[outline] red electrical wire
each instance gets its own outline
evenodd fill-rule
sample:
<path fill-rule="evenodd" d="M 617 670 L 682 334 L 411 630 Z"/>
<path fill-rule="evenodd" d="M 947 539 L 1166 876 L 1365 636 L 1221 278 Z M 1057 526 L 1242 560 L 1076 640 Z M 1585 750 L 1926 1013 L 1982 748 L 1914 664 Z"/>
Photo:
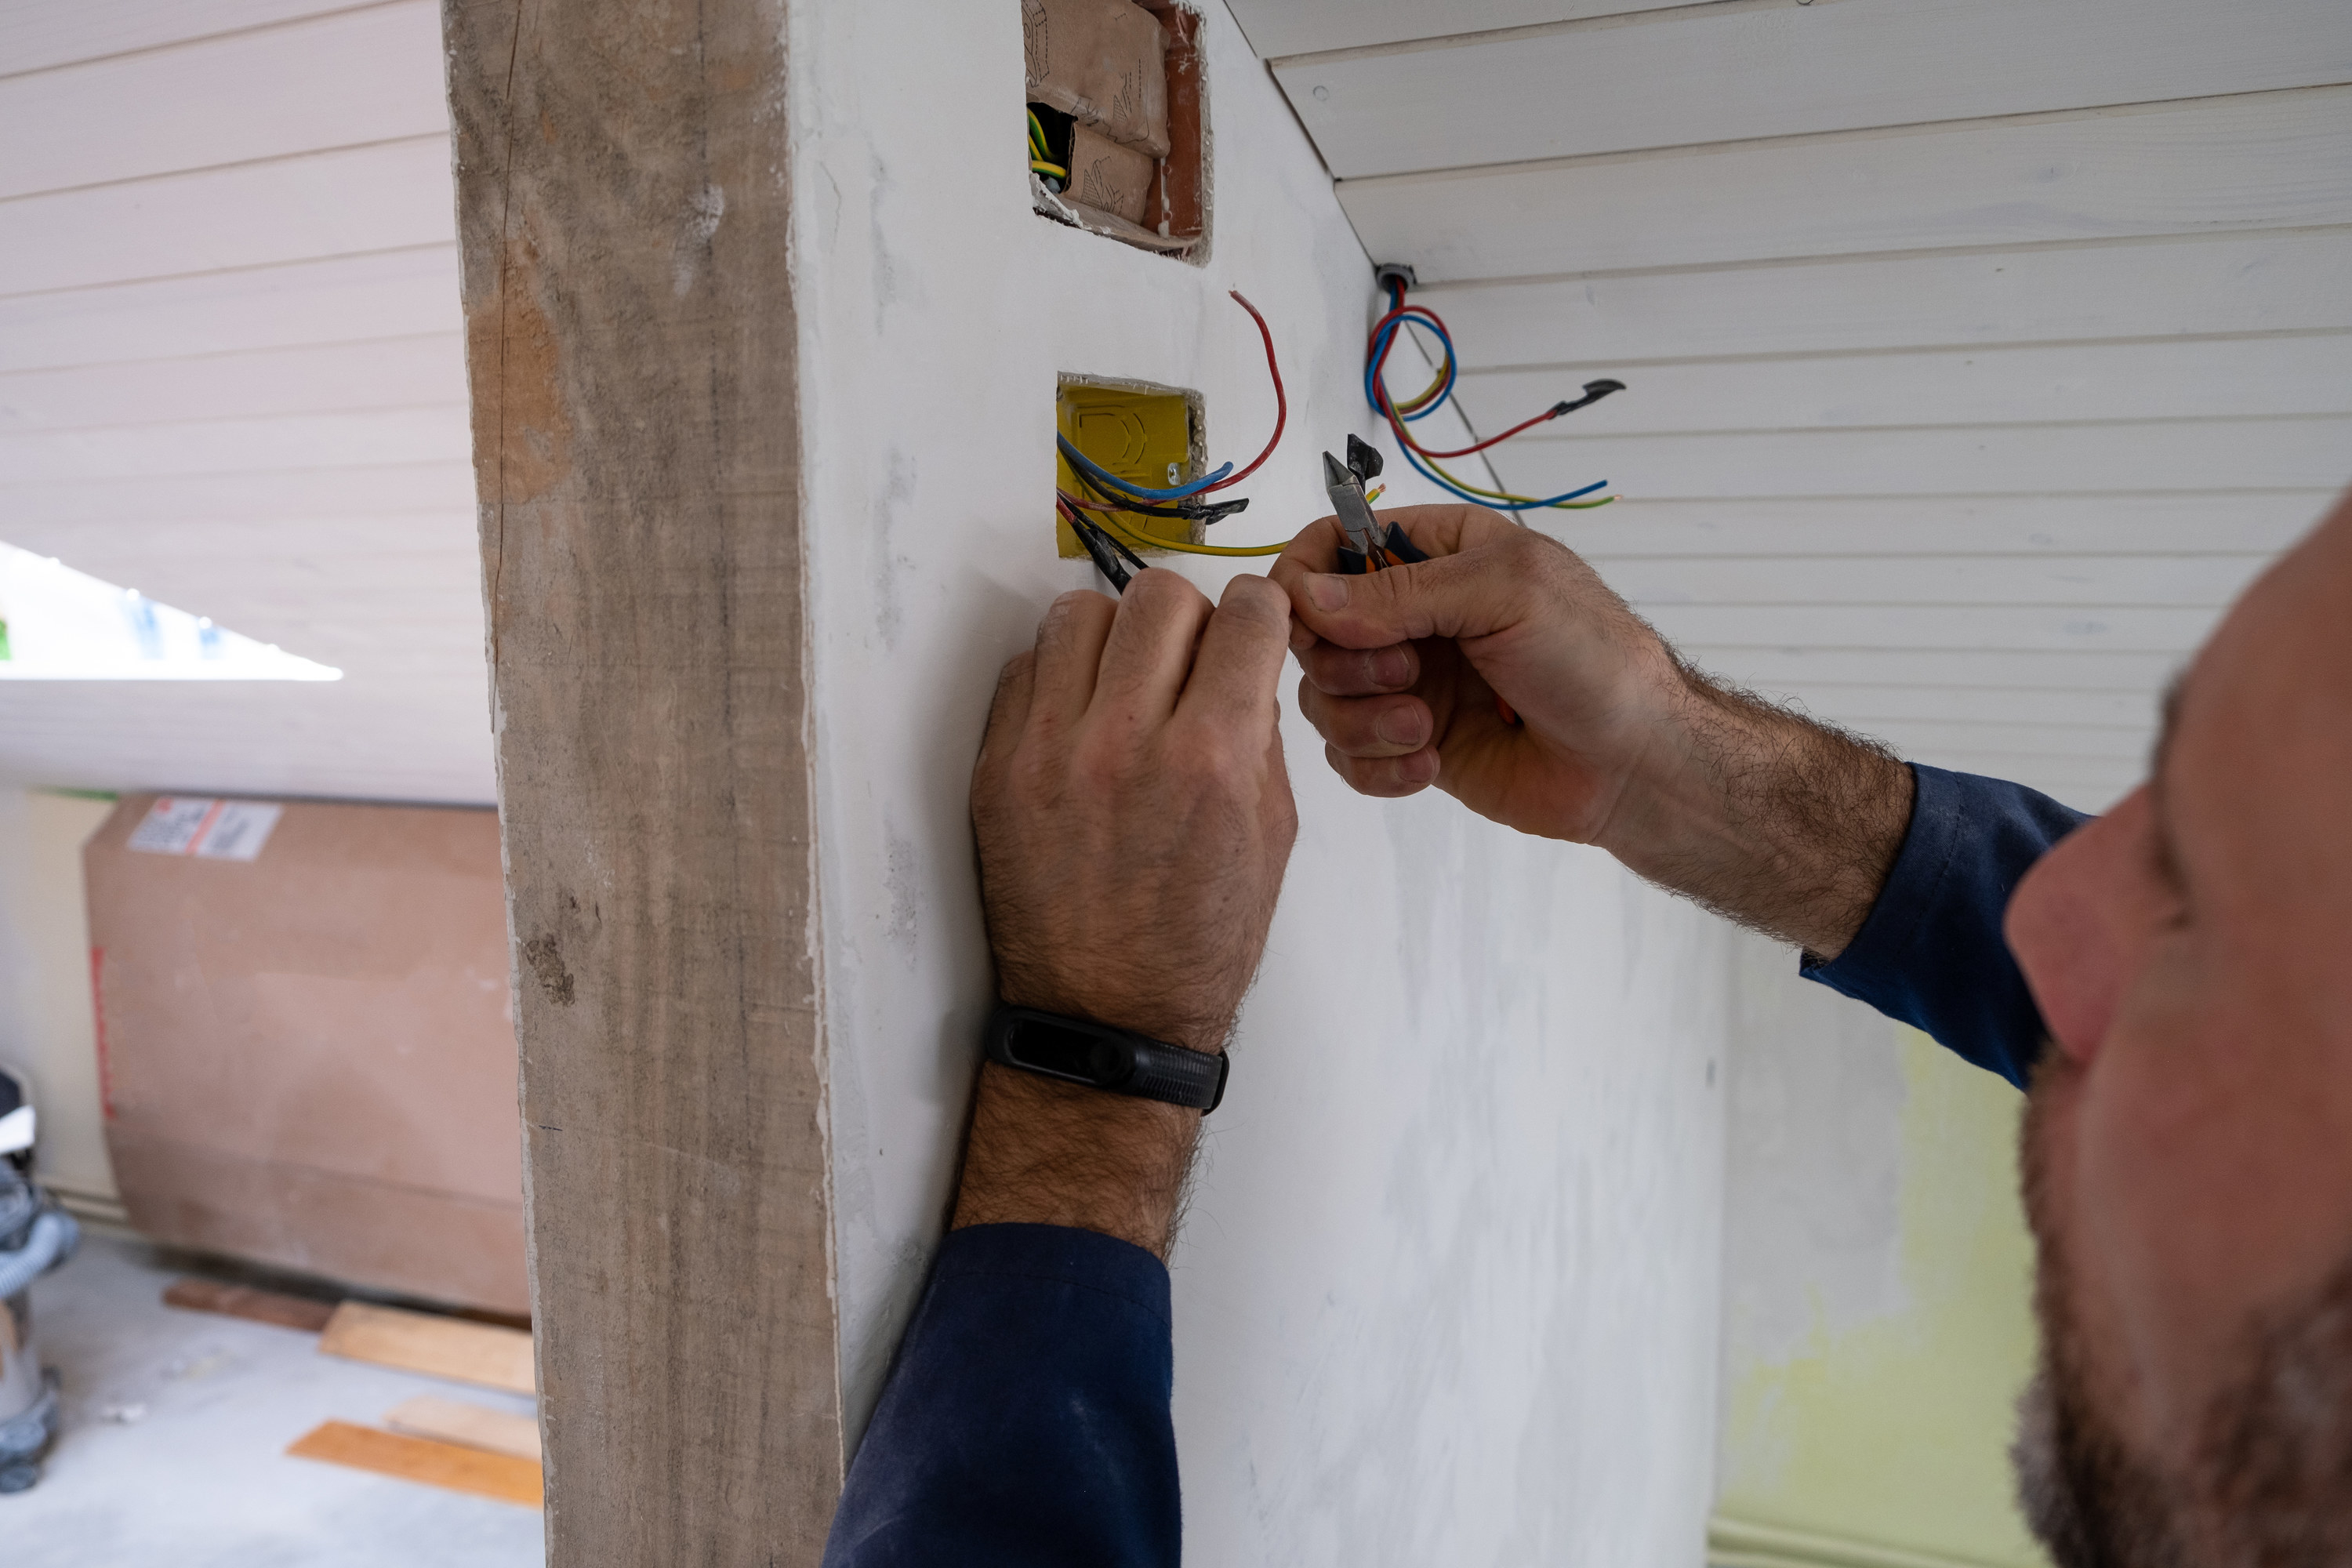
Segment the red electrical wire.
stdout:
<path fill-rule="evenodd" d="M 1281 439 L 1286 422 L 1286 399 L 1270 330 L 1261 311 L 1236 290 L 1230 290 L 1231 297 L 1251 315 L 1262 334 L 1270 375 L 1277 401 L 1277 417 L 1275 430 L 1261 453 L 1247 466 L 1195 493 L 1203 494 L 1236 484 L 1256 470 L 1272 455 Z"/>
<path fill-rule="evenodd" d="M 1452 458 L 1474 455 L 1510 438 L 1534 426 L 1559 416 L 1560 409 L 1550 408 L 1497 435 L 1459 449 L 1437 451 L 1423 447 L 1416 442 L 1386 389 L 1384 373 L 1386 360 L 1402 333 L 1400 330 L 1381 350 L 1373 366 L 1372 382 L 1381 400 L 1382 410 L 1398 439 L 1417 454 L 1431 458 Z M 1409 320 L 1416 316 L 1425 319 L 1444 333 L 1446 330 L 1441 319 L 1426 307 L 1403 305 L 1402 287 L 1391 286 L 1393 303 L 1390 311 L 1375 323 L 1368 339 L 1368 348 L 1391 322 Z M 1446 378 L 1442 373 L 1430 390 L 1433 392 Z M 1412 400 L 1416 407 L 1427 395 Z"/>

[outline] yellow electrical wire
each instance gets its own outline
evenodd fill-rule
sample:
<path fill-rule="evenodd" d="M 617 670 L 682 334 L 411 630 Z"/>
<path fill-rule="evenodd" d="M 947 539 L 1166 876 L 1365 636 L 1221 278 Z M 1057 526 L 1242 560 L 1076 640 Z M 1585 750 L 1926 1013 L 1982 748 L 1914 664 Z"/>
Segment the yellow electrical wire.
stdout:
<path fill-rule="evenodd" d="M 1117 521 L 1118 514 L 1088 510 L 1088 520 L 1116 529 L 1131 547 L 1164 549 L 1187 553 L 1215 556 L 1245 557 L 1275 555 L 1288 548 L 1288 542 L 1252 547 L 1229 547 L 1204 545 L 1175 541 L 1142 532 Z"/>
<path fill-rule="evenodd" d="M 1542 498 L 1528 497 L 1507 491 L 1488 489 L 1468 484 L 1445 470 L 1436 461 L 1421 453 L 1419 460 L 1448 482 L 1467 492 L 1489 499 L 1519 503 L 1540 501 Z M 1550 509 L 1564 510 L 1587 510 L 1608 504 L 1619 498 L 1610 496 L 1589 501 L 1564 501 L 1553 502 Z"/>
<path fill-rule="evenodd" d="M 1032 172 L 1066 181 L 1068 176 L 1066 169 L 1058 165 L 1041 160 L 1033 158 L 1029 165 Z"/>

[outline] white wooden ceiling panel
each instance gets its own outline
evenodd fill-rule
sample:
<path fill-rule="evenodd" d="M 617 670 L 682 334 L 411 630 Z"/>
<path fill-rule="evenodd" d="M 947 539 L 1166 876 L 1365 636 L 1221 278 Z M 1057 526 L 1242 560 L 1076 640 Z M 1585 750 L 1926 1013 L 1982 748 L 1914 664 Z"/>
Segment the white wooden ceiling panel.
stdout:
<path fill-rule="evenodd" d="M 104 474 L 111 478 L 238 473 L 272 469 L 326 468 L 432 462 L 469 447 L 467 407 L 460 404 L 436 407 L 277 416 L 264 419 L 210 420 L 0 436 L 0 484 L 69 482 L 82 474 Z"/>
<path fill-rule="evenodd" d="M 1780 691 L 1897 683 L 1925 691 L 2116 690 L 2134 694 L 2150 702 L 2184 660 L 2180 649 L 2120 649 L 2095 646 L 2019 649 L 1984 646 L 1952 648 L 1908 646 L 1861 648 L 1835 646 L 1805 637 L 1780 643 L 1714 644 L 1692 637 L 1680 644 L 1682 651 L 1706 668 L 1763 689 Z"/>
<path fill-rule="evenodd" d="M 1745 265 L 1511 282 L 1453 284 L 1422 289 L 1413 297 L 1443 316 L 1465 365 L 1478 370 L 1570 363 L 1588 366 L 1764 354 L 1798 354 L 2352 328 L 2352 229 L 2330 228 L 2298 232 L 2168 236 L 2122 242 Z"/>
<path fill-rule="evenodd" d="M 1906 686 L 1817 684 L 1785 687 L 1782 694 L 1816 711 L 1837 711 L 1846 722 L 1871 724 L 1958 721 L 2107 727 L 2146 733 L 2158 720 L 2156 705 L 2146 692 L 2113 690 L 1938 689 Z"/>
<path fill-rule="evenodd" d="M 1577 18 L 1654 10 L 1690 0 L 1228 0 L 1254 49 L 1262 57 L 1272 58 L 1552 24 Z"/>
<path fill-rule="evenodd" d="M 166 51 L 146 51 L 35 74 L 0 77 L 0 143 L 11 151 L 0 163 L 0 199 L 355 144 L 448 132 L 435 0 L 402 0 L 297 23 L 215 37 Z M 77 110 L 92 102 L 110 105 L 107 115 L 80 117 Z M 201 101 L 190 102 L 189 81 L 204 83 Z"/>
<path fill-rule="evenodd" d="M 1274 68 L 1333 174 L 1344 179 L 1624 151 L 2019 114 L 2339 83 L 2352 79 L 2352 7 L 2338 0 L 2246 0 L 2226 7 L 2179 0 L 1839 0 L 1826 5 L 1703 5 L 1413 50 L 1384 50 L 1278 62 Z"/>
<path fill-rule="evenodd" d="M 1757 605 L 1981 605 L 2191 606 L 2212 608 L 2225 605 L 2268 563 L 2265 555 L 2108 555 L 2091 556 L 2040 555 L 2023 559 L 1996 556 L 1675 557 L 1613 561 L 1601 566 L 1610 586 L 1643 607 L 1673 604 Z"/>
<path fill-rule="evenodd" d="M 1665 557 L 1749 556 L 1767 552 L 1787 559 L 1861 555 L 1977 553 L 2007 556 L 2211 552 L 2271 554 L 2306 533 L 2332 500 L 2331 490 L 2304 491 L 1921 498 L 1850 497 L 1788 500 L 1741 497 L 1704 500 L 1625 500 L 1574 516 L 1536 514 L 1535 526 L 1559 536 L 1593 562 Z"/>
<path fill-rule="evenodd" d="M 448 138 L 437 136 L 17 199 L 0 205 L 0 295 L 61 289 L 455 241 Z"/>
<path fill-rule="evenodd" d="M 462 325 L 455 244 L 442 243 L 390 251 L 0 300 L 0 373 L 227 353 L 263 349 L 457 332 Z"/>
<path fill-rule="evenodd" d="M 157 527 L 149 521 L 82 521 L 72 527 L 78 554 L 93 563 L 89 570 L 118 582 L 142 565 L 217 581 L 291 579 L 297 574 L 405 572 L 404 562 L 428 563 L 445 580 L 478 576 L 476 522 L 470 510 L 368 515 L 215 519 L 181 527 Z"/>
<path fill-rule="evenodd" d="M 350 7 L 352 0 L 0 0 L 0 69 L 11 74 L 31 72 L 74 62 L 138 51 Z"/>
<path fill-rule="evenodd" d="M 2352 87 L 2319 89 L 1939 128 L 1858 132 L 1784 143 L 1747 143 L 1445 174 L 1407 175 L 1339 183 L 1341 202 L 1375 259 L 1412 263 L 1424 281 L 1543 276 L 1567 272 L 2352 222 Z"/>
<path fill-rule="evenodd" d="M 0 374 L 0 437 L 17 432 L 141 426 L 157 423 L 443 405 L 465 405 L 467 395 L 462 340 L 453 333 L 360 342 L 335 342 L 194 357 L 110 363 Z"/>
<path fill-rule="evenodd" d="M 1874 726 L 1871 732 L 1908 754 L 2011 752 L 2077 759 L 2126 770 L 2146 760 L 2154 726 L 2146 723 L 2122 726 L 2005 721 L 1930 721 L 1900 720 Z"/>
<path fill-rule="evenodd" d="M 63 554 L 54 542 L 68 530 L 96 522 L 194 523 L 270 519 L 318 519 L 428 512 L 472 516 L 476 498 L 470 463 L 462 453 L 448 460 L 387 467 L 303 469 L 125 479 L 104 475 L 45 485 L 0 486 L 0 518 L 7 519 L 4 538 L 26 547 Z"/>
<path fill-rule="evenodd" d="M 1584 439 L 1523 439 L 1512 443 L 1496 467 L 1505 482 L 1525 494 L 1549 495 L 1604 479 L 1627 495 L 1678 498 L 1844 495 L 2028 494 L 2254 489 L 2333 489 L 2352 477 L 2352 419 L 2311 418 L 2178 421 L 2105 425 L 2061 425 L 1642 436 Z"/>
<path fill-rule="evenodd" d="M 82 786 L 487 804 L 495 799 L 487 688 L 478 654 L 469 674 L 383 676 L 351 669 L 334 684 L 198 682 L 112 683 L 99 691 L 83 683 L 7 682 L 0 694 L 0 778 L 32 784 L 71 784 Z"/>
<path fill-rule="evenodd" d="M 1455 392 L 1476 428 L 1498 431 L 1578 393 L 1580 379 L 1604 370 L 1627 381 L 1629 387 L 1548 428 L 1591 438 L 1618 433 L 1745 431 L 2040 421 L 2099 421 L 2352 413 L 2352 332 L 2306 337 L 1982 348 L 1921 353 L 1892 353 L 1640 365 L 1617 361 L 1580 369 L 1479 373 L 1460 377 Z M 0 380 L 0 409 L 5 406 L 6 383 Z"/>
<path fill-rule="evenodd" d="M 2218 610 L 2189 607 L 1965 605 L 1823 605 L 1798 601 L 1769 605 L 1638 605 L 1641 613 L 1672 640 L 1706 647 L 1819 647 L 1884 650 L 1916 648 L 1966 650 L 1997 649 L 2032 652 L 2085 649 L 2160 653 L 2196 647 L 2219 617 Z"/>

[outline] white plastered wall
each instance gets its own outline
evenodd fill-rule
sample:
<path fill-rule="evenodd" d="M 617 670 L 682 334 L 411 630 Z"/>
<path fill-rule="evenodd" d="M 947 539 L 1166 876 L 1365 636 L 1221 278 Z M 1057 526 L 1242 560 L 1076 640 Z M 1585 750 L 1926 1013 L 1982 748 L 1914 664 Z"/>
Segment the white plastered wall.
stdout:
<path fill-rule="evenodd" d="M 109 801 L 0 787 L 0 1065 L 17 1070 L 28 1080 L 38 1118 L 38 1174 L 43 1183 L 84 1208 L 104 1210 L 117 1195 L 104 1140 L 80 848 L 112 808 Z"/>
<path fill-rule="evenodd" d="M 1711 1489 L 1722 1185 L 1721 1050 L 1727 1026 L 1728 938 L 1713 921 L 1639 884 L 1598 853 L 1518 838 L 1433 797 L 1381 805 L 1346 792 L 1287 699 L 1283 728 L 1303 823 L 1262 978 L 1242 1021 L 1232 1090 L 1205 1139 L 1201 1180 L 1174 1261 L 1178 1412 L 1190 1559 L 1200 1563 L 1664 1563 L 1697 1562 Z M 1051 547 L 1052 402 L 1057 372 L 1136 378 L 1202 392 L 1213 462 L 1253 455 L 1273 414 L 1255 331 L 1224 290 L 1245 291 L 1271 320 L 1290 389 L 1290 432 L 1221 542 L 1279 539 L 1324 510 L 1315 454 L 1371 426 L 1357 391 L 1370 269 L 1313 150 L 1223 9 L 1206 12 L 1213 236 L 1204 266 L 1150 256 L 1034 216 L 1015 147 L 1024 86 L 1016 7 L 884 3 L 794 6 L 795 282 L 802 342 L 827 1025 L 845 1386 L 853 1436 L 865 1423 L 943 1221 L 979 1028 L 992 990 L 965 814 L 969 769 L 994 677 L 1057 592 L 1101 584 Z M 1178 566 L 1213 596 L 1234 566 L 1194 558 Z"/>

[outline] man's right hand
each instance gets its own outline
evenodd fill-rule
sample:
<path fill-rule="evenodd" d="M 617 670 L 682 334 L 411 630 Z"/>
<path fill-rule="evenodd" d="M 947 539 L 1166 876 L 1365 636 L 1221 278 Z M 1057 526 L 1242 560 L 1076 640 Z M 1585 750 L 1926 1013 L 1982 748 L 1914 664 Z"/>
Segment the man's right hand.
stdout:
<path fill-rule="evenodd" d="M 1911 811 L 1911 773 L 1884 750 L 1710 680 L 1684 666 L 1659 636 L 1566 546 L 1481 507 L 1427 505 L 1386 511 L 1432 559 L 1360 576 L 1333 574 L 1342 533 L 1328 517 L 1298 534 L 1271 572 L 1293 600 L 1292 647 L 1305 670 L 1300 706 L 1325 740 L 1329 763 L 1360 793 L 1395 797 L 1435 784 L 1482 815 L 1521 831 L 1601 846 L 1643 876 L 1822 957 L 1835 956 L 1859 930 L 1899 849 Z"/>
<path fill-rule="evenodd" d="M 1331 574 L 1342 535 L 1331 518 L 1310 526 L 1295 540 L 1271 571 L 1294 601 L 1292 647 L 1306 673 L 1298 694 L 1303 711 L 1324 737 L 1330 764 L 1361 794 L 1407 795 L 1434 783 L 1474 811 L 1524 832 L 1580 842 L 1602 842 L 1626 805 L 1630 782 L 1658 739 L 1683 682 L 1660 637 L 1566 547 L 1480 507 L 1444 505 L 1387 511 L 1432 559 L 1424 563 L 1354 577 Z M 1496 696 L 1507 700 L 1521 722 L 1506 723 Z"/>

